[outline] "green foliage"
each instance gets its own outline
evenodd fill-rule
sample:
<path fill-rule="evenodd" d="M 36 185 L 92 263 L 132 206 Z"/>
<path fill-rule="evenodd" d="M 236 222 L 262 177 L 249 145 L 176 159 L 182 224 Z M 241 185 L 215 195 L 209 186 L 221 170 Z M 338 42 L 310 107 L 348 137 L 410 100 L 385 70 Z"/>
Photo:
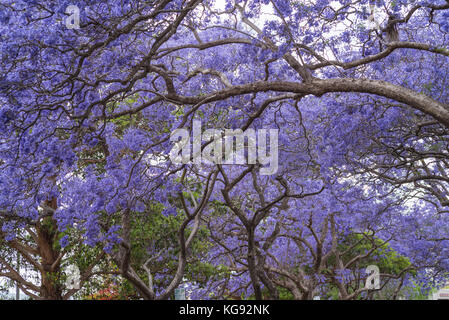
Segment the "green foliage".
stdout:
<path fill-rule="evenodd" d="M 408 258 L 400 255 L 392 249 L 390 245 L 382 240 L 365 233 L 365 234 L 354 233 L 350 235 L 339 244 L 339 251 L 343 252 L 350 248 L 351 248 L 343 257 L 344 261 L 348 261 L 353 257 L 366 254 L 374 248 L 377 247 L 369 256 L 363 259 L 357 265 L 358 268 L 365 268 L 370 265 L 377 265 L 382 273 L 387 273 L 397 275 L 404 269 L 411 266 Z"/>
<path fill-rule="evenodd" d="M 416 271 L 414 271 L 408 258 L 393 250 L 389 244 L 380 239 L 375 237 L 368 233 L 352 233 L 339 243 L 337 251 L 345 253 L 341 257 L 346 264 L 353 258 L 357 256 L 367 256 L 353 264 L 350 268 L 355 274 L 360 270 L 364 270 L 370 265 L 375 265 L 379 267 L 380 273 L 389 274 L 395 276 L 400 276 L 404 269 L 410 269 L 406 271 L 412 276 L 416 275 Z M 327 299 L 337 300 L 340 294 L 335 286 L 331 285 L 327 286 Z M 380 292 L 376 292 L 374 297 L 386 299 L 393 291 L 386 287 Z M 332 272 L 331 269 L 335 267 L 335 256 L 329 259 L 328 268 L 325 272 Z M 353 292 L 353 288 L 349 288 L 349 293 Z"/>

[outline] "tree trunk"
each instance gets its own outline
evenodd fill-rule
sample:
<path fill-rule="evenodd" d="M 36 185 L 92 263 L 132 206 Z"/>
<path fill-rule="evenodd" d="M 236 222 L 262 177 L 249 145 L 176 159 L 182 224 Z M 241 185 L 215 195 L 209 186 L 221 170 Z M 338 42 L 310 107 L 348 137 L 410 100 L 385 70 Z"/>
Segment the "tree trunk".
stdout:
<path fill-rule="evenodd" d="M 40 296 L 44 299 L 49 300 L 62 300 L 62 290 L 60 282 L 59 284 L 60 274 L 60 261 L 58 261 L 59 251 L 54 245 L 57 240 L 57 235 L 58 233 L 56 221 L 50 216 L 43 219 L 37 223 L 36 228 L 38 240 L 38 250 L 40 254 L 43 271 L 41 271 L 41 292 Z M 56 209 L 56 199 L 47 202 L 47 205 L 53 209 Z"/>

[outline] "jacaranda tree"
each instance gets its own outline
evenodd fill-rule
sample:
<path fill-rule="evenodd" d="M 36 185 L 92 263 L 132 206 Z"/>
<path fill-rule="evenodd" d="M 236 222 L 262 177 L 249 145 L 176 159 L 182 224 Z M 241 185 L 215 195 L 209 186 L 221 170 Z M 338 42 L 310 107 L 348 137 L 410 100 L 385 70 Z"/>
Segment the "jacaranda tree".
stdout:
<path fill-rule="evenodd" d="M 98 258 L 85 259 L 84 283 L 105 260 L 144 299 L 169 299 L 180 285 L 189 285 L 196 298 L 283 298 L 307 299 L 333 291 L 338 299 L 372 299 L 373 291 L 364 286 L 367 265 L 380 265 L 381 288 L 390 288 L 397 299 L 403 286 L 417 286 L 425 291 L 444 282 L 449 270 L 448 244 L 449 96 L 449 0 L 337 0 L 193 0 L 51 1 L 0 0 L 0 244 L 6 253 L 0 257 L 0 276 L 20 283 L 20 267 L 12 262 L 17 251 L 39 270 L 41 284 L 21 282 L 30 287 L 34 298 L 63 299 L 74 293 L 58 278 L 76 246 L 90 246 Z M 259 155 L 255 160 L 247 149 L 236 163 L 197 161 L 195 152 L 220 160 L 216 146 L 222 135 L 207 135 L 207 129 L 225 130 L 278 129 L 276 137 L 270 135 L 269 164 Z M 181 163 L 170 156 L 177 143 L 171 135 L 183 129 L 193 137 L 200 122 L 204 136 Z M 256 147 L 263 146 L 259 136 Z"/>

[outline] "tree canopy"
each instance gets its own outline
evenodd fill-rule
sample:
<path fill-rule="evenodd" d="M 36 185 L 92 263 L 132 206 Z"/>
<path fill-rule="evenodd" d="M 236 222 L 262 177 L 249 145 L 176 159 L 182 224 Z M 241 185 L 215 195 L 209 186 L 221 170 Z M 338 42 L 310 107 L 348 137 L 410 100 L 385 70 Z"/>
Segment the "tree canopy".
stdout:
<path fill-rule="evenodd" d="M 52 1 L 0 0 L 0 276 L 17 282 L 23 291 L 35 299 L 68 299 L 100 274 L 128 288 L 129 296 L 146 299 L 171 299 L 179 286 L 185 286 L 193 299 L 281 298 L 312 299 L 316 294 L 336 299 L 372 299 L 374 291 L 387 292 L 393 300 L 408 294 L 401 290 L 409 285 L 425 292 L 446 282 L 449 269 L 449 0 L 192 0 Z M 260 173 L 265 164 L 244 152 L 243 162 L 230 164 L 190 161 L 178 163 L 169 156 L 176 142 L 170 136 L 182 128 L 193 135 L 198 120 L 203 129 L 278 130 L 278 151 L 271 144 L 269 153 L 277 152 L 278 166 L 273 174 Z M 81 288 L 73 290 L 64 286 L 66 264 L 76 264 L 81 272 Z M 380 267 L 381 288 L 373 290 L 365 287 L 367 265 Z M 33 269 L 40 281 L 32 281 L 23 276 L 25 264 Z M 213 141 L 211 136 L 199 145 L 203 153 Z M 22 258 L 22 267 L 14 261 L 16 252 Z"/>

